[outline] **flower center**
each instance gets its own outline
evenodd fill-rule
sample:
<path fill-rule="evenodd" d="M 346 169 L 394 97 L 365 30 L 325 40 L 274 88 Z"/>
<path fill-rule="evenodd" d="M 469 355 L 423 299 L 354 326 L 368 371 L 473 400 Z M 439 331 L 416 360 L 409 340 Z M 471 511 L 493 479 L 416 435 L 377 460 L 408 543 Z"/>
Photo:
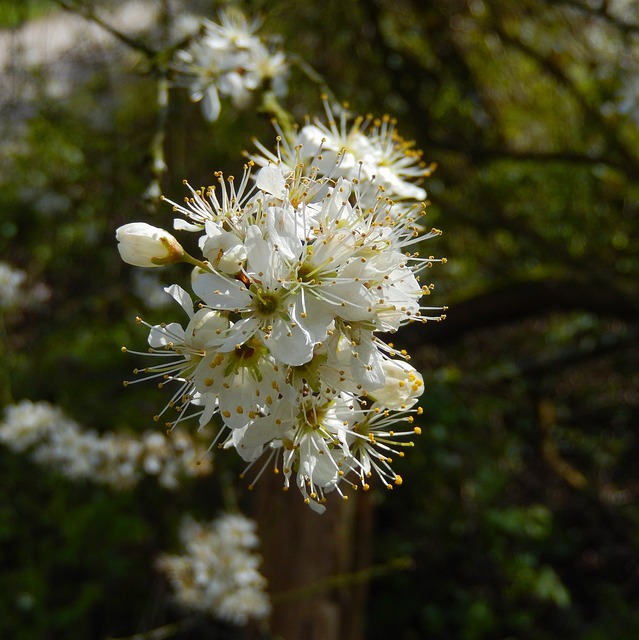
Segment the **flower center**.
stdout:
<path fill-rule="evenodd" d="M 307 259 L 298 267 L 297 276 L 300 282 L 311 284 L 320 284 L 320 278 L 333 278 L 337 276 L 337 271 L 329 271 L 326 267 L 334 261 L 334 257 L 330 256 L 319 266 L 314 265 L 311 261 Z"/>
<path fill-rule="evenodd" d="M 243 344 L 236 346 L 234 353 L 235 358 L 239 365 L 247 367 L 254 365 L 258 362 L 260 358 L 264 357 L 268 352 L 267 348 L 256 338 L 252 338 Z"/>
<path fill-rule="evenodd" d="M 274 291 L 264 290 L 252 284 L 251 290 L 254 295 L 253 300 L 253 309 L 258 315 L 265 316 L 272 316 L 280 307 L 281 299 L 281 295 Z"/>

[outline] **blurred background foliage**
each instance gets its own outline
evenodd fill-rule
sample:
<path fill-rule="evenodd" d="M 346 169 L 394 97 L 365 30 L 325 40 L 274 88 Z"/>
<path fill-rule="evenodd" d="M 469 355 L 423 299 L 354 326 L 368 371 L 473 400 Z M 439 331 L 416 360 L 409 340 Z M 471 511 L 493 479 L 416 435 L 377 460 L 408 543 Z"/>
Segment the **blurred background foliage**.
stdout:
<path fill-rule="evenodd" d="M 280 35 L 284 48 L 310 64 L 322 83 L 294 65 L 285 106 L 298 118 L 321 113 L 320 92 L 326 85 L 356 113 L 397 116 L 399 130 L 439 166 L 426 185 L 431 203 L 428 223 L 446 232 L 423 251 L 449 257 L 448 265 L 433 270 L 433 304 L 449 305 L 446 322 L 405 328 L 394 342 L 410 349 L 426 380 L 422 435 L 398 469 L 406 481 L 400 490 L 375 494 L 374 564 L 410 557 L 410 568 L 375 579 L 370 586 L 366 639 L 549 639 L 620 640 L 639 637 L 639 521 L 638 494 L 639 326 L 639 7 L 625 0 L 370 0 L 335 1 L 247 0 L 241 6 L 264 17 L 263 31 Z M 3 66 L 0 81 L 0 243 L 2 260 L 27 272 L 30 284 L 43 283 L 52 293 L 36 307 L 3 315 L 2 402 L 50 400 L 83 425 L 99 430 L 145 431 L 164 401 L 151 384 L 124 391 L 122 381 L 136 363 L 119 351 L 122 344 L 142 349 L 146 335 L 132 320 L 139 314 L 150 322 L 181 320 L 177 310 L 149 306 L 147 286 L 117 255 L 113 231 L 136 219 L 171 228 L 172 210 L 144 196 L 153 179 L 151 146 L 158 129 L 156 70 L 148 55 L 110 36 L 81 39 L 60 50 L 50 44 L 76 18 L 52 0 L 3 0 L 0 7 Z M 97 638 L 143 631 L 175 617 L 152 563 L 156 554 L 174 544 L 177 520 L 183 511 L 212 518 L 230 481 L 244 495 L 233 456 L 217 456 L 215 476 L 171 494 L 150 481 L 125 494 L 66 480 L 2 448 L 0 510 L 0 637 L 20 639 Z M 269 146 L 274 137 L 267 115 L 224 107 L 219 122 L 208 125 L 182 90 L 171 90 L 164 148 L 168 164 L 161 191 L 175 200 L 183 196 L 182 180 L 209 185 L 214 170 L 237 175 L 254 136 Z M 124 5 L 141 5 L 145 24 L 127 23 L 121 30 L 149 49 L 160 51 L 168 24 L 186 12 L 210 16 L 228 2 L 161 0 L 138 3 L 84 0 L 69 4 L 110 22 Z M 179 282 L 184 272 L 166 270 L 161 283 Z M 22 36 L 36 24 L 47 37 Z"/>

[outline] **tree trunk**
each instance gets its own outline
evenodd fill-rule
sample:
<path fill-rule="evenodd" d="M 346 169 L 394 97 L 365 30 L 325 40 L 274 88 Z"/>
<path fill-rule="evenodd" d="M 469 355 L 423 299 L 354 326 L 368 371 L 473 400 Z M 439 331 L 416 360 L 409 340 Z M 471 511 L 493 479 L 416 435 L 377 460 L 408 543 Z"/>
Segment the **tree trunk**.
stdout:
<path fill-rule="evenodd" d="M 279 640 L 362 640 L 367 585 L 353 579 L 353 574 L 370 565 L 370 546 L 372 513 L 370 495 L 362 491 L 351 492 L 347 501 L 336 494 L 329 494 L 324 514 L 317 514 L 305 504 L 295 488 L 285 493 L 281 486 L 281 476 L 262 477 L 256 488 L 257 507 L 256 513 L 264 558 L 263 572 L 269 581 L 269 590 L 273 597 L 273 611 L 270 622 L 271 633 Z"/>

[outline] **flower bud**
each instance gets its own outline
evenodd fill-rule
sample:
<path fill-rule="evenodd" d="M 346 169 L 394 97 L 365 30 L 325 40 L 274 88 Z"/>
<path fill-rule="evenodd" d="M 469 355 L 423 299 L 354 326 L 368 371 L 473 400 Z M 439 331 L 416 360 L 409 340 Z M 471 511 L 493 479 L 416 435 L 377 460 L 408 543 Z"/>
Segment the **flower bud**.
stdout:
<path fill-rule="evenodd" d="M 207 224 L 207 235 L 202 237 L 200 244 L 204 257 L 219 271 L 224 273 L 233 275 L 239 273 L 247 257 L 246 249 L 243 243 L 238 236 L 231 232 L 220 230 L 211 225 Z"/>
<path fill-rule="evenodd" d="M 385 360 L 382 364 L 385 380 L 384 386 L 369 393 L 375 400 L 390 409 L 396 410 L 409 408 L 413 406 L 424 390 L 423 379 L 420 373 L 409 364 L 401 360 Z"/>
<path fill-rule="evenodd" d="M 164 230 L 145 223 L 131 223 L 119 227 L 116 232 L 116 238 L 119 242 L 118 249 L 124 262 L 138 267 L 158 267 L 182 261 L 185 251 L 178 241 L 169 233 Z"/>

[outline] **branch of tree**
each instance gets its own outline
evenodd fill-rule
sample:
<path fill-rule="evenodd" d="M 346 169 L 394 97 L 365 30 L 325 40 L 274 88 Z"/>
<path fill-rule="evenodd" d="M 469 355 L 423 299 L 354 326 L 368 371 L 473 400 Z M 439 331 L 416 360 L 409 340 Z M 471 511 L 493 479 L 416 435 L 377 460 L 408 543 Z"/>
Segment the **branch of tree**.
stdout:
<path fill-rule="evenodd" d="M 66 0 L 54 0 L 55 3 L 62 8 L 95 24 L 110 34 L 115 38 L 132 49 L 137 50 L 143 53 L 151 59 L 157 55 L 156 51 L 141 41 L 133 38 L 123 33 L 102 19 L 88 7 L 73 3 Z"/>
<path fill-rule="evenodd" d="M 554 312 L 564 312 L 585 311 L 604 317 L 614 318 L 627 322 L 636 323 L 639 319 L 639 305 L 616 290 L 593 286 L 569 279 L 549 279 L 512 282 L 449 306 L 445 321 L 422 324 L 415 323 L 401 328 L 392 340 L 406 348 L 413 348 L 427 343 L 442 344 L 455 341 L 479 329 L 493 328 L 535 317 L 542 317 Z"/>

